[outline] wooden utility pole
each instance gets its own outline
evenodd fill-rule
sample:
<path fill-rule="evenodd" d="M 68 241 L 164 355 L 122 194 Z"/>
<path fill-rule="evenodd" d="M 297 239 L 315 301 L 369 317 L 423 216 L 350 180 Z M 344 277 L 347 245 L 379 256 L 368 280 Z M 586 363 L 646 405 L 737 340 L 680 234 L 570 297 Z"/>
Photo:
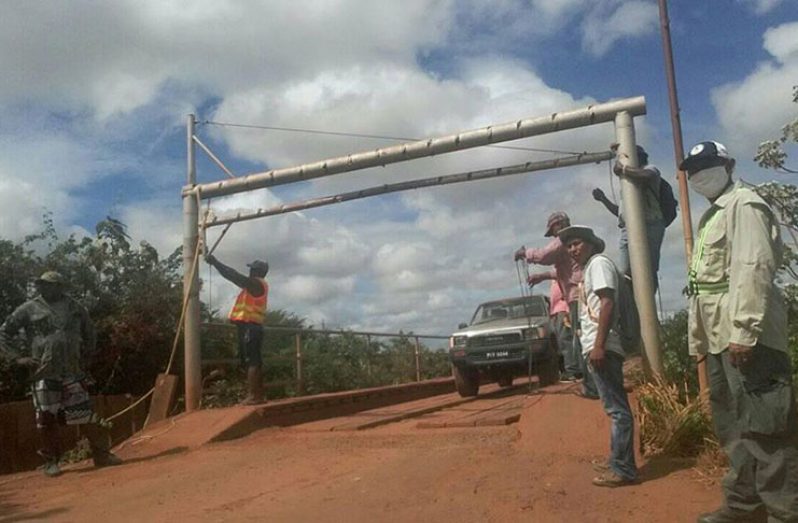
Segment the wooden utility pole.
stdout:
<path fill-rule="evenodd" d="M 679 192 L 679 200 L 681 213 L 687 269 L 689 271 L 692 262 L 693 234 L 687 179 L 686 173 L 678 168 L 684 158 L 684 150 L 676 83 L 667 4 L 667 0 L 659 0 L 659 10 L 666 77 L 667 78 L 675 160 Z M 699 357 L 697 364 L 699 387 L 702 393 L 708 390 L 708 382 L 704 357 Z"/>

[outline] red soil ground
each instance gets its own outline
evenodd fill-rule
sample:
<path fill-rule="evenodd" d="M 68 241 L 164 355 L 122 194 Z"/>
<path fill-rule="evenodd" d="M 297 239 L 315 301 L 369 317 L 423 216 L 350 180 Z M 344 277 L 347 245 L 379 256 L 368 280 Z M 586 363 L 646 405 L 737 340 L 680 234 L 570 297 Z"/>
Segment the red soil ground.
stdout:
<path fill-rule="evenodd" d="M 146 453 L 129 446 L 120 452 L 129 462 L 117 468 L 97 470 L 85 463 L 70 467 L 62 477 L 53 480 L 33 472 L 0 478 L 0 521 L 210 521 L 331 522 L 418 521 L 499 522 L 515 521 L 556 522 L 692 522 L 700 512 L 714 509 L 721 501 L 718 484 L 711 484 L 685 461 L 640 462 L 642 484 L 615 489 L 593 487 L 590 459 L 605 457 L 609 442 L 609 423 L 597 402 L 576 397 L 573 386 L 558 385 L 524 396 L 521 419 L 514 425 L 491 427 L 420 429 L 418 418 L 358 432 L 329 432 L 322 421 L 286 428 L 261 430 L 239 440 L 208 445 L 194 450 L 150 448 Z M 477 407 L 483 399 L 469 404 Z"/>

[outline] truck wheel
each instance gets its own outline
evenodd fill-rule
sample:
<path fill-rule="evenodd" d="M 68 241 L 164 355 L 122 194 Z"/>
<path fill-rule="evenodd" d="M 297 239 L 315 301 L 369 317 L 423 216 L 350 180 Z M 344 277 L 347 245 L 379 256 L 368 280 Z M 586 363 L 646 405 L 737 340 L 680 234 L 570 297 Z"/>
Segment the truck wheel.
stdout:
<path fill-rule="evenodd" d="M 479 374 L 477 370 L 466 368 L 462 368 L 453 364 L 452 368 L 456 389 L 461 397 L 472 397 L 477 396 L 479 387 Z"/>
<path fill-rule="evenodd" d="M 504 388 L 512 386 L 513 382 L 513 374 L 508 372 L 499 376 L 497 382 L 499 386 Z"/>
<path fill-rule="evenodd" d="M 556 341 L 550 339 L 550 349 L 548 359 L 540 363 L 538 375 L 540 386 L 544 386 L 551 385 L 559 381 L 560 369 L 559 353 Z"/>

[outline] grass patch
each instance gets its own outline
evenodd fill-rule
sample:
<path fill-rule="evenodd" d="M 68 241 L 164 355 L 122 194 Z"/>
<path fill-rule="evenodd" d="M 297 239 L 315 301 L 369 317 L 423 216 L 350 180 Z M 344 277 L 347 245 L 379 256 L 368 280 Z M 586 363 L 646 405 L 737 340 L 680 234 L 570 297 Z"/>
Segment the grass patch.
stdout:
<path fill-rule="evenodd" d="M 698 457 L 706 452 L 719 449 L 714 432 L 707 401 L 699 395 L 691 394 L 687 386 L 681 387 L 658 380 L 642 384 L 637 389 L 638 407 L 637 416 L 640 428 L 641 450 L 645 456 L 661 455 L 675 457 Z M 717 456 L 720 452 L 711 452 Z"/>

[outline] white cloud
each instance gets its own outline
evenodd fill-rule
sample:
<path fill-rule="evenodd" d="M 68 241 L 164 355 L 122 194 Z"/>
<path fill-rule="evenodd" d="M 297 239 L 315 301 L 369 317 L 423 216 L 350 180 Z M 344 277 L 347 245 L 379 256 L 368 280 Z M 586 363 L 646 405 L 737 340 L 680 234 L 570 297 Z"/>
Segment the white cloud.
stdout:
<path fill-rule="evenodd" d="M 153 101 L 156 94 L 169 80 L 177 83 L 180 97 L 195 89 L 214 95 L 275 83 L 275 79 L 302 78 L 330 68 L 345 68 L 361 62 L 412 63 L 418 50 L 436 44 L 447 36 L 449 2 L 420 0 L 404 4 L 355 0 L 343 3 L 320 1 L 295 2 L 288 0 L 254 3 L 242 0 L 192 2 L 190 7 L 179 1 L 129 0 L 105 4 L 81 0 L 55 6 L 42 2 L 19 2 L 0 19 L 0 59 L 9 73 L 0 86 L 0 102 L 38 100 L 58 109 L 88 109 L 101 118 L 124 114 Z"/>
<path fill-rule="evenodd" d="M 111 175 L 113 171 L 100 172 L 107 166 L 100 150 L 92 148 L 69 136 L 39 126 L 32 132 L 25 132 L 24 127 L 16 114 L 9 113 L 0 130 L 0 204 L 3 211 L 3 218 L 0 222 L 0 236 L 11 239 L 20 239 L 28 234 L 41 232 L 43 224 L 42 217 L 47 213 L 51 214 L 55 224 L 70 223 L 80 217 L 84 203 L 80 197 L 70 194 L 99 176 Z"/>
<path fill-rule="evenodd" d="M 136 204 L 127 205 L 119 210 L 119 220 L 128 226 L 128 230 L 134 241 L 148 241 L 161 255 L 166 256 L 182 246 L 183 238 L 183 232 L 181 224 L 182 216 L 182 209 L 175 199 L 164 199 L 160 200 L 150 200 Z"/>
<path fill-rule="evenodd" d="M 764 35 L 764 48 L 782 64 L 792 61 L 798 60 L 798 22 L 790 22 L 767 30 Z"/>
<path fill-rule="evenodd" d="M 747 6 L 753 10 L 756 14 L 763 15 L 768 13 L 777 7 L 783 4 L 785 0 L 737 0 L 738 2 L 743 4 Z"/>
<path fill-rule="evenodd" d="M 163 143 L 183 150 L 181 126 L 188 111 L 204 112 L 221 121 L 416 137 L 438 135 L 594 104 L 592 96 L 574 96 L 543 78 L 528 61 L 519 60 L 518 48 L 538 43 L 569 26 L 598 56 L 625 38 L 647 37 L 651 11 L 639 2 L 615 0 L 511 0 L 465 3 L 449 1 L 375 2 L 369 0 L 293 2 L 124 0 L 110 5 L 80 0 L 55 6 L 38 2 L 18 2 L 0 18 L 0 58 L 11 72 L 0 86 L 0 108 L 18 110 L 20 123 L 30 117 L 27 106 L 45 115 L 26 135 L 13 124 L 15 140 L 0 144 L 0 204 L 21 217 L 12 225 L 4 221 L 0 234 L 39 228 L 39 206 L 54 210 L 58 218 L 69 223 L 85 211 L 76 195 L 98 181 L 122 174 L 148 185 L 142 200 L 126 199 L 117 212 L 136 240 L 146 239 L 166 255 L 182 243 L 179 190 L 185 163 L 156 157 Z M 605 164 L 418 191 L 233 225 L 215 255 L 241 272 L 254 257 L 270 262 L 270 304 L 330 326 L 445 333 L 469 317 L 479 300 L 518 294 L 518 280 L 510 255 L 519 244 L 544 245 L 541 229 L 550 211 L 570 209 L 575 222 L 595 224 L 613 250 L 618 234 L 612 218 L 587 196 L 594 185 L 607 185 Z M 548 158 L 550 154 L 485 148 L 213 201 L 216 214 L 252 210 L 299 199 L 385 183 Z M 395 142 L 208 127 L 199 130 L 225 159 L 278 167 L 369 149 Z M 604 149 L 614 137 L 611 125 L 523 140 L 512 145 L 581 151 Z M 202 263 L 203 297 L 216 309 L 226 310 L 238 290 Z M 432 51 L 446 53 L 445 73 L 425 69 L 422 64 Z M 623 18 L 623 29 L 612 38 L 598 34 Z M 139 151 L 122 152 L 129 141 L 144 144 Z M 638 119 L 641 140 L 650 135 L 643 119 Z M 222 230 L 213 228 L 207 238 L 213 243 Z M 595 15 L 599 23 L 579 25 Z"/>
<path fill-rule="evenodd" d="M 48 212 L 52 212 L 54 217 L 60 220 L 68 220 L 74 216 L 68 212 L 69 201 L 63 194 L 46 192 L 41 190 L 41 186 L 12 177 L 6 180 L 0 170 L 0 206 L 3 210 L 3 218 L 0 222 L 0 238 L 17 240 L 27 235 L 39 232 L 43 229 L 43 216 Z M 31 198 L 31 195 L 43 193 L 41 197 Z"/>
<path fill-rule="evenodd" d="M 620 3 L 617 7 L 613 6 L 609 11 L 595 9 L 583 20 L 583 46 L 586 51 L 598 56 L 604 55 L 618 42 L 622 40 L 647 35 L 656 34 L 658 19 L 658 10 L 655 4 L 647 1 L 640 0 Z"/>
<path fill-rule="evenodd" d="M 712 91 L 711 96 L 721 127 L 722 139 L 731 148 L 731 152 L 739 159 L 751 159 L 756 154 L 756 145 L 763 141 L 777 136 L 781 127 L 793 118 L 796 112 L 795 105 L 792 101 L 792 89 L 798 76 L 798 23 L 792 22 L 769 29 L 764 36 L 764 47 L 774 59 L 758 64 L 755 70 L 739 81 L 720 86 Z"/>
<path fill-rule="evenodd" d="M 303 302 L 314 302 L 317 304 L 322 304 L 331 298 L 339 296 L 343 294 L 350 294 L 354 287 L 354 276 L 350 276 L 339 280 L 333 280 L 316 276 L 295 276 L 287 279 L 283 283 L 283 289 L 281 293 L 287 300 Z"/>
<path fill-rule="evenodd" d="M 498 0 L 488 2 L 481 0 L 461 1 L 457 3 L 456 25 L 452 26 L 452 41 L 463 56 L 482 53 L 487 48 L 498 54 L 518 54 L 518 46 L 527 48 L 534 53 L 540 39 L 551 37 L 561 39 L 565 37 L 564 32 L 574 31 L 572 24 L 580 24 L 579 34 L 584 49 L 594 55 L 601 56 L 621 40 L 642 37 L 648 37 L 655 33 L 658 13 L 656 3 L 646 0 Z M 485 29 L 475 34 L 471 31 L 475 25 Z"/>

